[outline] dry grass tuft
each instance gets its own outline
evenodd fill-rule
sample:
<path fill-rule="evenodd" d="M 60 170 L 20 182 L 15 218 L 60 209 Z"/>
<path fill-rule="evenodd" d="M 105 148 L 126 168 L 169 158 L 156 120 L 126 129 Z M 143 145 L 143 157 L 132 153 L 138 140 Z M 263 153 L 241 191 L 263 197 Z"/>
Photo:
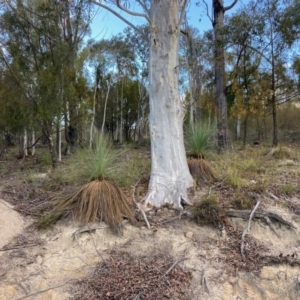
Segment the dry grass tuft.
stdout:
<path fill-rule="evenodd" d="M 212 182 L 217 180 L 217 178 L 208 162 L 203 158 L 192 158 L 188 160 L 188 166 L 191 174 L 196 181 L 197 185 L 199 186 L 201 181 L 202 182 Z"/>
<path fill-rule="evenodd" d="M 116 185 L 110 181 L 105 179 L 96 179 L 81 187 L 78 191 L 68 198 L 59 203 L 56 209 L 66 217 L 70 216 L 76 220 L 84 224 L 92 222 L 105 222 L 114 232 L 118 233 L 122 227 L 122 222 L 124 218 L 128 219 L 129 221 L 134 222 L 134 215 L 126 201 L 125 196 L 121 190 Z"/>
<path fill-rule="evenodd" d="M 215 195 L 212 195 L 205 197 L 191 207 L 191 212 L 194 219 L 199 225 L 210 225 L 217 228 L 219 227 L 221 221 L 220 217 L 224 212 L 222 207 Z"/>

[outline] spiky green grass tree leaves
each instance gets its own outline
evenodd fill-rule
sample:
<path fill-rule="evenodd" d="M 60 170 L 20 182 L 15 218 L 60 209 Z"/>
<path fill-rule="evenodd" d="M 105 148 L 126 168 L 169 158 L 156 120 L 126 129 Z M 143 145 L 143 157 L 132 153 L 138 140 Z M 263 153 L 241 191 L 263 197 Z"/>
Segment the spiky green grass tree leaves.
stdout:
<path fill-rule="evenodd" d="M 66 217 L 70 216 L 84 225 L 96 222 L 105 222 L 116 233 L 120 233 L 122 228 L 122 222 L 124 218 L 134 223 L 134 215 L 127 202 L 124 194 L 120 189 L 113 181 L 109 180 L 109 176 L 110 170 L 117 159 L 121 159 L 120 157 L 125 151 L 115 150 L 111 141 L 103 134 L 98 134 L 92 149 L 84 149 L 78 152 L 74 157 L 75 166 L 74 171 L 76 172 L 77 165 L 77 173 L 89 182 L 84 185 L 71 196 L 58 202 L 57 206 L 55 210 L 62 213 Z"/>
<path fill-rule="evenodd" d="M 210 143 L 216 130 L 216 126 L 208 122 L 204 122 L 196 124 L 188 128 L 186 135 L 186 147 L 189 158 L 188 159 L 188 164 L 190 172 L 199 187 L 201 182 L 209 181 L 208 182 L 218 180 L 209 164 L 204 158 L 204 153 L 206 149 L 210 146 Z"/>

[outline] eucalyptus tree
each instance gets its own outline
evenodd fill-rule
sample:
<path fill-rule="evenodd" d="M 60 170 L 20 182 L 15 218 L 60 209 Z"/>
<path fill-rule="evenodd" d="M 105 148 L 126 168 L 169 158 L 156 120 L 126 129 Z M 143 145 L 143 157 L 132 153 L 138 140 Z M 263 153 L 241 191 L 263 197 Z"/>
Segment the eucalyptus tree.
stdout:
<path fill-rule="evenodd" d="M 179 65 L 178 56 L 179 38 L 182 21 L 184 17 L 187 4 L 187 0 L 180 1 L 178 0 L 138 0 L 134 2 L 140 5 L 143 12 L 134 12 L 123 6 L 121 1 L 117 0 L 105 4 L 97 1 L 90 1 L 93 3 L 108 10 L 116 15 L 137 30 L 143 34 L 139 29 L 119 14 L 116 12 L 118 8 L 129 14 L 143 18 L 148 21 L 150 27 L 149 52 L 149 60 L 148 64 L 149 72 L 149 87 L 150 109 L 149 119 L 151 144 L 151 157 L 152 161 L 151 174 L 148 193 L 145 199 L 145 205 L 149 204 L 156 206 L 160 206 L 167 203 L 171 204 L 180 209 L 182 201 L 189 202 L 187 195 L 187 189 L 193 186 L 193 181 L 188 168 L 185 151 L 183 137 L 183 120 L 185 112 L 184 105 L 179 94 L 178 79 Z"/>
<path fill-rule="evenodd" d="M 147 116 L 149 112 L 149 97 L 148 88 L 149 84 L 148 79 L 148 68 L 147 63 L 149 55 L 149 45 L 148 41 L 150 37 L 150 33 L 148 24 L 143 26 L 138 26 L 138 28 L 142 34 L 141 34 L 130 27 L 125 28 L 123 34 L 124 38 L 124 42 L 130 46 L 134 53 L 136 58 L 136 64 L 138 71 L 136 75 L 138 82 L 139 97 L 138 102 L 138 110 L 137 121 L 135 125 L 135 134 L 140 142 L 144 137 L 146 129 L 147 120 Z M 143 35 L 146 36 L 149 38 L 147 39 L 143 38 Z"/>
<path fill-rule="evenodd" d="M 14 3 L 10 2 L 3 12 L 0 21 L 3 32 L 2 59 L 14 80 L 18 86 L 23 99 L 32 104 L 32 112 L 28 121 L 28 125 L 33 122 L 41 124 L 41 130 L 49 142 L 49 149 L 51 153 L 53 166 L 56 160 L 53 146 L 52 135 L 52 122 L 58 111 L 57 93 L 58 89 L 57 81 L 55 75 L 58 66 L 53 63 L 55 53 L 53 51 L 53 35 L 55 31 L 54 23 L 46 20 L 42 6 L 23 2 Z M 47 24 L 47 34 L 45 34 L 45 27 Z M 24 132 L 26 132 L 26 126 L 24 123 Z"/>
<path fill-rule="evenodd" d="M 226 86 L 225 66 L 224 45 L 224 13 L 234 7 L 238 0 L 234 0 L 229 6 L 224 6 L 223 0 L 212 0 L 213 6 L 213 13 L 212 22 L 214 31 L 215 39 L 215 76 L 216 98 L 217 109 L 218 127 L 218 143 L 220 147 L 231 148 L 231 142 L 230 135 L 228 127 L 227 112 L 227 103 L 225 90 Z"/>
<path fill-rule="evenodd" d="M 124 36 L 120 34 L 108 40 L 102 40 L 98 42 L 91 42 L 89 47 L 90 49 L 90 61 L 96 70 L 94 98 L 95 100 L 95 122 L 96 126 L 99 130 L 103 128 L 105 123 L 107 123 L 106 129 L 110 132 L 112 136 L 122 143 L 124 134 L 124 128 L 125 122 L 123 117 L 124 107 L 124 103 L 131 100 L 124 98 L 124 91 L 128 82 L 137 76 L 136 56 L 131 46 L 124 41 Z M 107 119 L 106 117 L 106 112 L 102 113 L 107 107 Z"/>
<path fill-rule="evenodd" d="M 264 38 L 260 46 L 263 52 L 261 68 L 264 68 L 265 77 L 270 82 L 268 87 L 270 92 L 268 107 L 270 107 L 273 123 L 273 133 L 272 142 L 275 147 L 278 143 L 277 106 L 288 101 L 294 97 L 294 89 L 293 82 L 290 76 L 290 67 L 291 63 L 288 59 L 288 45 L 280 29 L 282 25 L 286 22 L 285 7 L 279 0 L 265 0 L 259 4 L 262 5 L 257 8 L 257 13 L 263 18 Z"/>
<path fill-rule="evenodd" d="M 6 1 L 7 6 L 3 11 L 1 17 L 1 24 L 3 40 L 2 47 L 2 58 L 21 90 L 24 98 L 33 103 L 35 123 L 40 124 L 42 132 L 48 140 L 52 159 L 53 167 L 57 161 L 53 139 L 53 128 L 54 123 L 60 123 L 62 111 L 67 105 L 63 106 L 64 100 L 69 91 L 77 91 L 82 84 L 82 80 L 78 79 L 70 68 L 67 58 L 77 50 L 75 46 L 83 36 L 83 30 L 79 30 L 80 26 L 77 25 L 78 32 L 73 32 L 77 42 L 70 45 L 67 36 L 63 30 L 63 26 L 72 20 L 69 15 L 64 14 L 61 9 L 61 2 L 56 2 Z M 81 10 L 84 1 L 80 1 L 74 10 L 76 12 Z M 74 13 L 75 18 L 74 23 L 80 23 L 78 16 L 82 13 Z M 70 116 L 69 111 L 64 114 Z"/>
<path fill-rule="evenodd" d="M 246 144 L 248 131 L 248 122 L 251 115 L 259 115 L 258 107 L 264 109 L 262 105 L 258 105 L 259 100 L 262 104 L 263 102 L 258 98 L 263 99 L 262 90 L 260 87 L 259 68 L 262 56 L 256 48 L 263 39 L 263 25 L 260 18 L 255 14 L 255 3 L 249 3 L 246 9 L 241 9 L 229 18 L 225 24 L 225 32 L 224 39 L 226 39 L 227 63 L 231 71 L 228 74 L 227 92 L 233 100 L 230 111 L 232 117 L 236 118 L 236 136 L 240 139 L 241 122 L 243 122 L 244 131 L 243 140 L 244 145 Z"/>
<path fill-rule="evenodd" d="M 224 36 L 224 20 L 225 12 L 233 8 L 239 0 L 233 0 L 231 4 L 225 7 L 223 0 L 212 0 L 212 17 L 208 10 L 208 5 L 206 1 L 204 1 L 207 10 L 207 14 L 213 26 L 214 38 L 214 67 L 215 79 L 216 101 L 217 115 L 218 125 L 217 123 L 218 131 L 218 143 L 221 148 L 232 148 L 230 135 L 228 127 L 227 107 L 226 90 L 226 84 L 225 61 L 225 53 L 224 49 L 225 45 Z"/>

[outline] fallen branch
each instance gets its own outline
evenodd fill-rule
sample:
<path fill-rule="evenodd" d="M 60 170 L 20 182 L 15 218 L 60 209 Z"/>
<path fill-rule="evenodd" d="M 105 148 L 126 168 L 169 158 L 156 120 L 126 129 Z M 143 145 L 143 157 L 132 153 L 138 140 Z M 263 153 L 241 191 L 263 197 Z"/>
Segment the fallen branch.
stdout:
<path fill-rule="evenodd" d="M 110 227 L 107 225 L 102 225 L 100 226 L 95 226 L 91 227 L 87 226 L 88 227 L 81 228 L 75 231 L 72 235 L 73 239 L 74 239 L 76 235 L 82 233 L 87 232 L 91 233 L 90 232 L 97 230 L 95 229 L 105 229 Z"/>
<path fill-rule="evenodd" d="M 265 219 L 265 217 L 276 220 L 276 221 L 292 228 L 297 229 L 293 224 L 283 219 L 282 217 L 275 213 L 267 211 L 260 211 L 254 213 L 253 218 L 258 219 Z M 227 211 L 226 214 L 229 217 L 236 217 L 246 219 L 250 217 L 251 211 L 247 210 L 235 210 L 231 209 Z"/>
<path fill-rule="evenodd" d="M 190 213 L 191 212 L 184 210 L 186 211 L 180 211 L 179 215 L 168 219 L 164 220 L 157 224 L 159 225 L 163 225 L 163 224 L 171 222 L 178 219 L 182 219 L 180 218 L 185 215 L 189 215 Z"/>
<path fill-rule="evenodd" d="M 205 273 L 205 269 L 203 269 L 202 280 L 201 279 L 201 284 L 203 287 L 205 292 L 209 294 L 210 293 L 207 283 Z"/>
<path fill-rule="evenodd" d="M 269 217 L 265 216 L 264 218 L 266 222 L 269 226 L 271 229 L 279 239 L 280 237 L 272 223 Z"/>
<path fill-rule="evenodd" d="M 142 210 L 139 205 L 135 200 L 135 191 L 137 186 L 140 181 L 140 178 L 135 184 L 133 187 L 132 199 L 135 204 L 140 212 L 141 212 L 144 218 L 146 224 L 149 230 L 151 227 L 149 223 L 146 215 L 144 211 L 143 212 L 143 208 Z"/>
<path fill-rule="evenodd" d="M 277 201 L 279 200 L 279 198 L 273 194 L 267 191 L 265 192 L 272 198 Z"/>
<path fill-rule="evenodd" d="M 177 264 L 182 261 L 186 259 L 187 258 L 183 258 L 183 259 L 176 260 L 172 265 L 164 274 L 164 275 L 168 275 Z"/>
<path fill-rule="evenodd" d="M 251 221 L 255 212 L 258 207 L 260 203 L 260 201 L 258 200 L 254 208 L 251 213 L 249 218 L 248 225 L 244 232 L 243 232 L 241 244 L 241 254 L 243 258 L 245 258 L 244 253 L 244 240 L 246 235 L 250 230 L 251 225 Z"/>
<path fill-rule="evenodd" d="M 0 249 L 0 251 L 8 251 L 17 249 L 21 249 L 24 248 L 37 246 L 39 244 L 29 244 L 27 245 L 17 245 L 13 247 L 9 248 L 4 248 Z"/>

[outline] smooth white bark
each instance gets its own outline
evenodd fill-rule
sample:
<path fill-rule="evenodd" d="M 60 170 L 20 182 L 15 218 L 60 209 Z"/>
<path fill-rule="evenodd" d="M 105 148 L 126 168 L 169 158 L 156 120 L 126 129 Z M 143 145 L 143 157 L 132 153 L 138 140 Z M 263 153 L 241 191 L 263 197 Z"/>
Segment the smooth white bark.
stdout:
<path fill-rule="evenodd" d="M 58 162 L 61 162 L 62 159 L 61 150 L 62 141 L 61 134 L 60 122 L 59 121 L 58 128 L 58 133 L 57 131 L 58 137 L 57 136 L 58 142 L 58 147 L 57 152 Z"/>
<path fill-rule="evenodd" d="M 182 201 L 189 203 L 187 195 L 187 189 L 193 186 L 193 181 L 188 168 L 184 145 L 183 132 L 183 120 L 185 112 L 183 105 L 180 99 L 178 81 L 179 65 L 178 52 L 180 28 L 184 13 L 187 4 L 187 0 L 155 0 L 149 1 L 150 9 L 144 0 L 140 0 L 145 11 L 146 17 L 150 24 L 150 31 L 151 35 L 150 42 L 149 76 L 149 85 L 150 113 L 149 118 L 151 145 L 151 153 L 152 163 L 149 190 L 144 202 L 145 206 L 149 205 L 158 207 L 168 203 L 178 208 L 182 208 Z M 109 7 L 97 1 L 92 2 L 108 10 L 124 20 L 124 18 Z M 134 28 L 136 27 L 125 19 L 127 24 Z M 127 8 L 122 10 L 132 14 Z M 122 9 L 119 0 L 118 2 L 120 8 Z"/>
<path fill-rule="evenodd" d="M 106 116 L 107 104 L 110 91 L 110 88 L 111 86 L 109 81 L 107 81 L 107 88 L 108 88 L 105 101 L 103 116 L 103 120 L 101 132 L 104 133 L 104 129 L 106 118 Z"/>
<path fill-rule="evenodd" d="M 170 0 L 164 0 L 162 1 L 153 1 L 150 10 L 150 17 L 152 22 L 151 29 L 150 54 L 149 67 L 149 81 L 150 89 L 149 93 L 150 101 L 150 113 L 149 117 L 151 146 L 151 155 L 152 163 L 149 190 L 145 203 L 158 207 L 167 203 L 181 209 L 181 201 L 189 202 L 186 190 L 194 184 L 188 168 L 184 145 L 183 130 L 184 107 L 180 99 L 178 81 L 179 66 L 178 53 L 180 28 L 179 21 L 179 13 L 181 8 L 178 1 Z"/>

